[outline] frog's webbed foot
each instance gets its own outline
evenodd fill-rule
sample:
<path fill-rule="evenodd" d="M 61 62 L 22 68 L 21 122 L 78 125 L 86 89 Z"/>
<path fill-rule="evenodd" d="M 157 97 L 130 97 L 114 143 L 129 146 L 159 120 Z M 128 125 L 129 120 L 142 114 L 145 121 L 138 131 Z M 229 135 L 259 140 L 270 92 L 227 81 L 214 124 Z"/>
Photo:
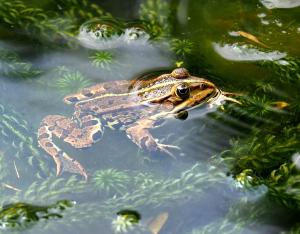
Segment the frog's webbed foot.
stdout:
<path fill-rule="evenodd" d="M 173 153 L 168 150 L 170 149 L 181 150 L 180 147 L 173 145 L 171 145 L 158 143 L 157 144 L 158 147 L 157 147 L 160 152 L 163 152 L 175 159 L 176 159 L 176 158 Z"/>
<path fill-rule="evenodd" d="M 51 115 L 53 116 L 48 116 L 43 120 L 41 125 L 38 131 L 38 143 L 48 154 L 52 156 L 56 164 L 56 171 L 58 175 L 65 171 L 80 174 L 87 179 L 87 174 L 83 166 L 77 161 L 73 159 L 59 148 L 53 141 L 53 135 L 61 139 L 70 144 L 76 148 L 83 148 L 89 146 L 102 136 L 103 131 L 101 125 L 98 120 L 94 119 L 90 116 L 86 116 L 82 118 L 82 128 L 80 128 L 76 122 L 66 117 L 57 115 Z"/>
<path fill-rule="evenodd" d="M 153 126 L 153 122 L 154 121 L 145 119 L 146 120 L 141 120 L 136 123 L 130 127 L 126 130 L 127 136 L 137 145 L 142 149 L 143 149 L 154 152 L 156 151 L 165 153 L 170 156 L 174 158 L 176 158 L 172 152 L 171 153 L 169 149 L 173 149 L 180 150 L 178 146 L 163 144 L 156 141 L 151 134 L 148 129 L 152 127 Z"/>

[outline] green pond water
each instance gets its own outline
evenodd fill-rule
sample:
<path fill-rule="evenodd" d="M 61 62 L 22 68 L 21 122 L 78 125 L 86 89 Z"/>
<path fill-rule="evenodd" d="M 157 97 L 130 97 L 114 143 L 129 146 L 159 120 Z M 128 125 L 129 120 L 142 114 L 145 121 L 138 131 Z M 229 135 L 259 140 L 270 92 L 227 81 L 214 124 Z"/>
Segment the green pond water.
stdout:
<path fill-rule="evenodd" d="M 0 206 L 0 233 L 167 233 L 178 234 L 226 233 L 300 233 L 300 103 L 300 2 L 296 0 L 175 0 L 130 0 L 84 0 L 22 1 L 0 0 Z M 239 94 L 236 98 L 242 104 L 228 103 L 212 107 L 205 105 L 189 111 L 187 120 L 171 119 L 159 128 L 152 129 L 151 133 L 163 143 L 179 146 L 181 151 L 172 151 L 176 159 L 160 153 L 151 153 L 141 150 L 127 138 L 125 132 L 106 129 L 102 139 L 91 147 L 83 150 L 75 149 L 61 140 L 55 139 L 56 144 L 84 166 L 89 176 L 87 182 L 79 175 L 66 172 L 57 177 L 54 160 L 38 146 L 37 132 L 43 118 L 48 115 L 62 115 L 71 117 L 74 111 L 73 106 L 63 103 L 63 97 L 86 87 L 106 81 L 144 79 L 171 71 L 177 67 L 186 67 L 192 75 L 207 78 L 222 90 Z"/>

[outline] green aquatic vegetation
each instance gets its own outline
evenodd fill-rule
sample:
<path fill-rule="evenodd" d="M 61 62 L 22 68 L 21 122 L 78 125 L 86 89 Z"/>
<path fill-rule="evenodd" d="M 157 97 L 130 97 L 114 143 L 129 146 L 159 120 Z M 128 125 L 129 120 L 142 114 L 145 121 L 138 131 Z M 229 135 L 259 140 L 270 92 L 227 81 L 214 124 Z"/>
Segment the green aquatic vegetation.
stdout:
<path fill-rule="evenodd" d="M 299 121 L 300 117 L 299 102 L 298 96 L 300 71 L 298 68 L 300 58 L 287 58 L 292 63 L 285 63 L 277 61 L 262 63 L 273 72 L 273 75 L 265 81 L 261 81 L 257 84 L 254 92 L 246 97 L 240 97 L 242 104 L 240 107 L 228 105 L 227 113 L 237 118 L 246 121 L 251 124 L 248 138 L 238 138 L 232 141 L 231 148 L 220 155 L 230 170 L 234 178 L 243 186 L 250 188 L 260 185 L 265 185 L 268 189 L 268 197 L 278 203 L 291 209 L 300 209 L 299 203 L 300 199 L 299 194 L 300 188 L 298 183 L 300 173 L 295 157 L 300 151 L 300 128 Z"/>
<path fill-rule="evenodd" d="M 33 67 L 31 63 L 23 61 L 15 52 L 3 49 L 0 49 L 0 73 L 7 77 L 20 78 L 31 78 L 36 77 L 42 73 L 41 71 Z"/>
<path fill-rule="evenodd" d="M 131 209 L 138 210 L 139 207 L 147 206 L 152 208 L 166 206 L 170 202 L 178 199 L 185 196 L 186 201 L 190 198 L 192 198 L 194 194 L 203 192 L 207 187 L 215 183 L 224 183 L 224 179 L 226 176 L 222 173 L 218 171 L 213 169 L 203 172 L 208 169 L 200 168 L 202 167 L 197 164 L 185 171 L 177 178 L 173 178 L 163 179 L 156 178 L 151 182 L 147 181 L 147 186 L 142 185 L 145 183 L 135 184 L 133 188 L 129 191 L 121 196 L 117 196 L 107 199 L 102 205 L 104 210 L 110 207 L 113 209 L 121 210 L 125 207 Z"/>
<path fill-rule="evenodd" d="M 300 125 L 295 127 L 285 127 L 273 132 L 269 132 L 266 130 L 257 130 L 253 132 L 253 136 L 245 140 L 237 140 L 232 143 L 232 148 L 228 151 L 223 152 L 222 157 L 224 157 L 229 165 L 233 165 L 234 175 L 238 175 L 241 173 L 245 173 L 249 175 L 249 171 L 246 173 L 245 170 L 251 169 L 256 177 L 262 176 L 266 173 L 269 174 L 275 168 L 279 167 L 282 163 L 291 161 L 291 157 L 300 147 L 299 136 L 300 138 Z"/>
<path fill-rule="evenodd" d="M 72 44 L 74 35 L 75 37 L 81 24 L 85 21 L 95 17 L 100 17 L 108 14 L 102 11 L 100 7 L 97 5 L 85 0 L 83 1 L 71 0 L 54 2 L 52 10 L 45 10 L 41 8 L 27 5 L 24 1 L 19 0 L 15 1 L 9 0 L 11 1 L 0 0 L 0 24 L 9 30 L 12 28 L 18 29 L 29 36 L 38 40 L 42 43 L 47 43 L 50 41 L 60 46 L 62 44 Z"/>
<path fill-rule="evenodd" d="M 89 57 L 92 61 L 92 65 L 96 67 L 102 68 L 109 69 L 109 65 L 111 65 L 113 61 L 114 58 L 112 53 L 107 51 L 100 51 L 93 54 L 93 55 Z"/>
<path fill-rule="evenodd" d="M 194 43 L 187 39 L 172 39 L 170 43 L 171 49 L 179 58 L 184 58 L 186 56 L 191 54 L 193 50 L 194 46 Z"/>
<path fill-rule="evenodd" d="M 115 234 L 116 233 L 126 233 L 130 232 L 134 229 L 135 223 L 131 221 L 133 220 L 126 218 L 128 217 L 121 216 L 117 216 L 117 218 L 112 221 L 112 228 Z"/>
<path fill-rule="evenodd" d="M 10 166 L 5 161 L 5 153 L 1 151 L 0 152 L 0 181 L 5 181 L 6 177 L 7 179 L 9 175 L 9 171 L 10 171 L 8 167 Z M 3 188 L 2 186 L 0 189 L 0 192 L 2 192 Z"/>
<path fill-rule="evenodd" d="M 211 234 L 215 233 L 234 234 L 244 233 L 245 230 L 249 229 L 253 229 L 253 226 L 262 219 L 268 209 L 270 209 L 270 205 L 267 201 L 261 202 L 252 202 L 245 199 L 241 199 L 228 210 L 224 217 L 217 219 L 211 223 L 198 228 L 193 229 L 189 234 Z"/>
<path fill-rule="evenodd" d="M 178 67 L 186 66 L 187 65 L 186 58 L 190 55 L 192 54 L 194 47 L 194 43 L 191 41 L 187 39 L 172 39 L 170 43 L 170 50 L 174 52 L 176 56 L 176 60 L 175 65 Z"/>
<path fill-rule="evenodd" d="M 128 210 L 122 210 L 124 211 L 120 211 L 117 213 L 117 217 L 112 221 L 112 228 L 115 234 L 116 233 L 126 233 L 130 231 L 132 234 L 133 229 L 136 229 L 139 223 L 141 217 L 140 216 L 136 211 Z"/>
<path fill-rule="evenodd" d="M 12 160 L 16 160 L 16 162 L 24 163 L 24 158 L 27 165 L 20 168 L 20 172 L 25 175 L 27 174 L 28 170 L 32 170 L 34 168 L 38 167 L 40 171 L 34 170 L 37 176 L 41 177 L 44 172 L 49 174 L 49 170 L 47 166 L 47 162 L 43 156 L 37 148 L 37 142 L 34 135 L 31 131 L 31 127 L 28 122 L 23 119 L 20 114 L 15 111 L 10 107 L 0 104 L 0 133 L 1 145 L 2 149 L 8 149 L 3 152 L 3 157 L 8 165 L 8 162 L 12 163 Z M 9 168 L 12 170 L 13 166 Z"/>
<path fill-rule="evenodd" d="M 72 71 L 66 68 L 60 68 L 58 72 L 59 77 L 55 82 L 55 88 L 56 88 L 64 95 L 65 95 L 77 92 L 81 89 L 91 85 L 91 84 L 90 80 L 86 79 L 79 71 Z"/>
<path fill-rule="evenodd" d="M 57 39 L 67 39 L 67 37 L 71 36 L 70 32 L 69 32 L 72 26 L 68 20 L 61 18 L 60 19 L 56 13 L 52 19 L 42 8 L 31 7 L 27 6 L 24 2 L 20 0 L 14 1 L 7 1 L 1 0 L 0 5 L 0 13 L 1 19 L 0 23 L 8 28 L 12 27 L 21 29 L 32 36 L 38 37 L 42 40 L 47 38 L 52 40 Z"/>
<path fill-rule="evenodd" d="M 145 2 L 140 5 L 139 16 L 140 14 L 140 19 L 145 21 L 145 26 L 147 31 L 150 32 L 152 38 L 164 37 L 169 35 L 171 31 L 171 26 L 170 21 L 171 13 L 170 3 L 166 1 L 154 0 L 146 0 Z"/>
<path fill-rule="evenodd" d="M 74 25 L 80 25 L 88 20 L 101 17 L 111 17 L 111 15 L 100 8 L 98 5 L 87 0 L 60 0 L 56 1 L 55 7 L 60 8 L 60 9 L 64 18 L 72 19 L 75 23 Z M 76 26 L 75 31 L 75 33 L 78 29 Z"/>
<path fill-rule="evenodd" d="M 300 208 L 299 185 L 299 173 L 294 156 L 300 151 L 299 140 L 299 77 L 299 58 L 287 57 L 278 61 L 271 61 L 260 63 L 262 69 L 267 68 L 275 75 L 268 79 L 263 76 L 257 84 L 246 88 L 251 92 L 245 97 L 237 97 L 242 102 L 242 106 L 226 104 L 223 114 L 248 124 L 245 131 L 248 137 L 243 136 L 233 139 L 231 147 L 220 155 L 222 170 L 203 168 L 198 164 L 177 176 L 165 178 L 154 173 L 135 171 L 123 171 L 113 168 L 92 172 L 87 182 L 76 176 L 65 173 L 59 177 L 54 176 L 54 165 L 49 157 L 45 157 L 37 147 L 36 136 L 36 126 L 32 126 L 19 114 L 6 105 L 0 105 L 0 147 L 0 182 L 17 186 L 21 191 L 13 191 L 1 186 L 1 204 L 8 201 L 15 202 L 23 201 L 30 202 L 54 202 L 63 198 L 80 198 L 80 204 L 66 211 L 64 219 L 58 221 L 62 226 L 57 226 L 50 223 L 44 227 L 48 230 L 62 231 L 58 227 L 84 225 L 87 231 L 89 227 L 88 222 L 106 220 L 115 232 L 132 232 L 135 221 L 122 215 L 117 215 L 118 210 L 131 209 L 152 211 L 158 208 L 163 209 L 171 206 L 176 202 L 186 202 L 190 198 L 201 197 L 208 187 L 217 183 L 224 183 L 226 178 L 223 172 L 229 170 L 238 185 L 253 190 L 262 185 L 268 188 L 267 196 L 278 203 L 295 210 Z M 7 37 L 17 35 L 26 40 L 36 40 L 48 46 L 72 45 L 80 27 L 86 21 L 108 15 L 97 5 L 86 0 L 61 0 L 50 2 L 46 9 L 27 4 L 23 1 L 0 1 L 0 26 L 8 31 Z M 201 233 L 237 233 L 257 222 L 262 213 L 272 208 L 242 201 L 231 209 L 225 217 L 198 230 L 194 230 L 192 234 Z M 152 38 L 170 37 L 172 30 L 172 1 L 144 0 L 140 7 L 140 18 L 146 30 L 150 32 Z M 192 73 L 206 75 L 212 80 L 211 67 L 207 67 L 201 53 L 194 56 L 188 56 L 198 50 L 193 42 L 188 39 L 170 39 L 170 48 L 175 54 L 179 65 L 190 66 Z M 56 71 L 48 73 L 51 77 L 46 82 L 64 95 L 75 92 L 82 88 L 89 86 L 92 82 L 79 71 L 60 67 Z M 13 52 L 4 51 L 0 53 L 0 73 L 8 77 L 30 78 L 39 76 L 42 72 Z M 97 68 L 109 69 L 115 59 L 114 54 L 108 51 L 94 52 L 89 58 L 92 65 Z M 9 183 L 16 178 L 14 164 L 16 163 L 21 176 L 18 184 Z M 280 101 L 289 104 L 283 108 L 275 104 Z M 299 233 L 299 225 L 293 228 L 291 232 Z M 113 31 L 106 31 L 108 38 Z M 139 37 L 139 34 L 133 34 L 132 38 Z"/>
<path fill-rule="evenodd" d="M 1 198 L 6 202 L 10 202 L 25 201 L 33 203 L 36 202 L 42 202 L 46 200 L 52 202 L 54 202 L 64 196 L 71 194 L 77 194 L 91 191 L 89 188 L 88 184 L 73 175 L 66 179 L 64 178 L 59 178 L 48 174 L 46 179 L 33 181 L 26 189 L 16 192 L 14 196 L 6 197 Z"/>
<path fill-rule="evenodd" d="M 284 163 L 277 169 L 272 171 L 266 181 L 266 184 L 269 188 L 268 192 L 268 196 L 274 201 L 280 204 L 293 210 L 300 210 L 299 179 L 300 179 L 299 166 L 290 162 L 288 163 Z"/>
<path fill-rule="evenodd" d="M 41 220 L 47 220 L 53 218 L 63 218 L 63 211 L 73 206 L 75 203 L 67 200 L 61 200 L 52 205 L 46 206 L 38 206 L 26 203 L 21 203 L 21 202 L 9 204 L 2 207 L 0 211 L 0 229 L 8 231 L 23 230 L 29 228 L 37 222 Z"/>
<path fill-rule="evenodd" d="M 273 70 L 278 77 L 283 83 L 286 82 L 299 82 L 300 80 L 300 60 L 299 58 L 291 57 L 285 57 L 285 58 L 275 61 L 267 61 L 260 63 L 261 66 L 265 66 L 268 67 Z"/>
<path fill-rule="evenodd" d="M 121 194 L 125 193 L 126 189 L 128 189 L 129 182 L 130 180 L 128 174 L 124 172 L 119 171 L 115 169 L 107 169 L 99 171 L 98 171 L 94 174 L 92 179 L 96 189 L 100 191 L 104 191 L 109 194 Z"/>
<path fill-rule="evenodd" d="M 31 185 L 19 192 L 15 192 L 14 196 L 7 196 L 3 195 L 1 198 L 1 203 L 6 202 L 13 203 L 19 201 L 25 201 L 31 203 L 38 203 L 46 201 L 54 202 L 62 198 L 71 198 L 77 195 L 97 197 L 96 199 L 83 202 L 66 211 L 63 221 L 58 219 L 53 227 L 49 222 L 46 229 L 57 230 L 61 225 L 66 226 L 79 226 L 83 223 L 77 220 L 94 221 L 100 219 L 111 224 L 115 219 L 118 212 L 125 209 L 134 210 L 142 210 L 146 207 L 152 209 L 166 207 L 176 200 L 184 198 L 185 202 L 192 198 L 197 194 L 198 197 L 209 187 L 217 183 L 226 183 L 226 176 L 220 171 L 213 169 L 207 169 L 197 164 L 182 173 L 179 177 L 170 177 L 166 179 L 153 176 L 153 179 L 149 180 L 149 175 L 133 171 L 123 171 L 112 169 L 110 173 L 106 170 L 102 170 L 96 171 L 89 182 L 84 181 L 80 178 L 74 175 L 68 178 L 58 177 L 51 177 L 41 180 L 34 180 Z M 113 185 L 109 185 L 112 192 L 107 194 L 107 186 L 99 186 L 99 175 L 106 174 L 107 182 L 109 175 L 112 177 L 111 182 L 116 180 L 118 184 L 129 182 L 125 190 L 121 185 L 122 193 L 113 193 Z M 122 220 L 119 219 L 115 224 L 116 229 Z M 100 196 L 104 198 L 99 202 L 98 198 Z M 139 176 L 139 181 L 135 178 Z M 127 182 L 118 182 L 122 180 Z M 145 181 L 141 180 L 146 177 Z M 117 180 L 115 175 L 118 175 Z"/>

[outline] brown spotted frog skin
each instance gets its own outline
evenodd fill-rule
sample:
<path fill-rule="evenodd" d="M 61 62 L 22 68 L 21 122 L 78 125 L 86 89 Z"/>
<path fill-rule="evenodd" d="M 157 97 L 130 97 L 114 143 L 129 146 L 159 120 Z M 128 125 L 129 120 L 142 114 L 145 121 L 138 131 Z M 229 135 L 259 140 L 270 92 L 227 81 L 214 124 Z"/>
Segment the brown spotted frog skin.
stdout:
<path fill-rule="evenodd" d="M 178 149 L 177 146 L 162 144 L 157 141 L 151 134 L 149 130 L 159 125 L 166 119 L 178 116 L 187 116 L 187 111 L 204 103 L 210 104 L 222 100 L 234 100 L 221 91 L 212 83 L 205 79 L 191 76 L 187 70 L 183 68 L 177 68 L 169 74 L 163 74 L 158 77 L 146 80 L 127 81 L 129 80 L 106 82 L 95 85 L 91 87 L 83 89 L 78 93 L 64 97 L 65 103 L 74 105 L 74 114 L 70 117 L 59 115 L 52 115 L 46 116 L 42 121 L 38 133 L 38 143 L 47 153 L 53 157 L 57 167 L 57 175 L 64 171 L 81 174 L 87 179 L 87 174 L 82 165 L 60 149 L 53 141 L 53 137 L 56 137 L 79 149 L 89 147 L 101 139 L 105 128 L 116 129 L 125 131 L 129 139 L 140 148 L 150 151 L 159 151 L 167 154 L 172 155 L 169 149 Z"/>

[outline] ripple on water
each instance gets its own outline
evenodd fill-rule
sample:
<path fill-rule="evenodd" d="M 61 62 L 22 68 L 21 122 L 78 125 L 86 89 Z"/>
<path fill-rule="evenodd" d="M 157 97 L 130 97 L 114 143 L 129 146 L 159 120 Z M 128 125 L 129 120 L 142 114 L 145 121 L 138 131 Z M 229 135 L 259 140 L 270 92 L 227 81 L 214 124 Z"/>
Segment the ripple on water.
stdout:
<path fill-rule="evenodd" d="M 265 7 L 269 9 L 278 8 L 292 8 L 300 6 L 300 1 L 298 0 L 260 0 L 260 1 Z"/>
<path fill-rule="evenodd" d="M 247 45 L 240 45 L 236 43 L 232 44 L 226 44 L 222 45 L 218 43 L 213 43 L 213 47 L 214 49 L 219 55 L 228 60 L 237 61 L 253 61 L 268 60 L 272 61 L 274 60 L 278 60 L 285 57 L 287 54 L 282 52 L 276 51 L 267 52 L 261 51 L 256 48 L 251 47 Z"/>

